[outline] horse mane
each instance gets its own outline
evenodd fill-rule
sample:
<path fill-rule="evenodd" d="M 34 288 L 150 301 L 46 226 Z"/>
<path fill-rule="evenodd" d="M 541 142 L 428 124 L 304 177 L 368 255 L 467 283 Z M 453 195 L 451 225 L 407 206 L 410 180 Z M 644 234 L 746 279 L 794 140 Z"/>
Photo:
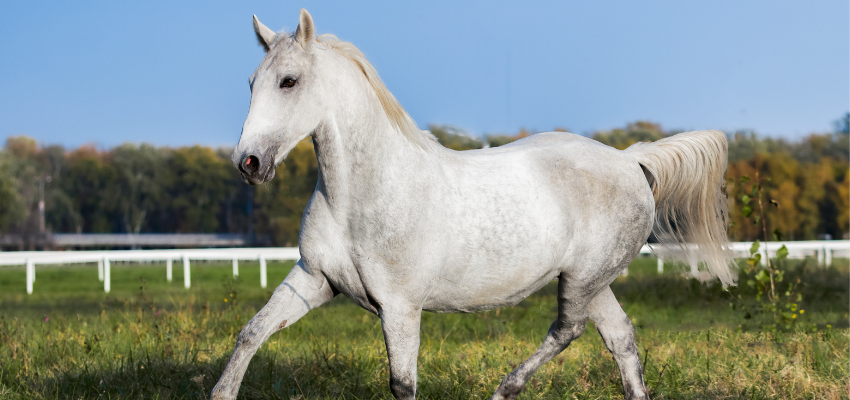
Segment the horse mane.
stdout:
<path fill-rule="evenodd" d="M 316 41 L 326 46 L 351 62 L 362 72 L 378 98 L 392 126 L 400 132 L 410 141 L 421 148 L 426 148 L 428 142 L 437 140 L 429 132 L 420 130 L 413 119 L 404 109 L 382 81 L 376 70 L 367 60 L 365 56 L 356 46 L 349 42 L 342 41 L 332 34 L 322 34 L 317 37 Z"/>

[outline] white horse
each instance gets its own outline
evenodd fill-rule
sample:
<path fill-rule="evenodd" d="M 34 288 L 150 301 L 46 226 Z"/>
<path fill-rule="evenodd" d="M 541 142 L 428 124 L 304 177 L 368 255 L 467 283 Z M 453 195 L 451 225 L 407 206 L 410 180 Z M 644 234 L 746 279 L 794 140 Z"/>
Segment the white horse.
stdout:
<path fill-rule="evenodd" d="M 312 136 L 320 170 L 318 183 L 302 220 L 299 245 L 302 258 L 255 317 L 241 330 L 234 352 L 212 394 L 213 399 L 234 399 L 250 360 L 264 340 L 340 293 L 381 318 L 389 362 L 391 391 L 397 399 L 415 399 L 421 311 L 470 312 L 516 304 L 551 281 L 558 278 L 558 314 L 540 348 L 501 382 L 492 399 L 515 399 L 535 370 L 561 352 L 585 330 L 587 317 L 592 319 L 620 368 L 626 399 L 648 398 L 632 327 L 608 285 L 629 265 L 655 227 L 656 236 L 674 243 L 697 242 L 708 270 L 727 284 L 733 283 L 726 246 L 726 200 L 723 190 L 727 151 L 726 135 L 716 131 L 690 132 L 620 151 L 581 136 L 567 133 L 540 133 L 499 148 L 458 152 L 441 147 L 426 131 L 421 131 L 379 79 L 378 74 L 357 48 L 330 35 L 316 37 L 312 18 L 303 8 L 295 34 L 276 33 L 253 18 L 256 35 L 267 54 L 250 79 L 251 106 L 232 160 L 248 184 L 260 184 L 273 178 L 275 167 L 302 138 Z"/>

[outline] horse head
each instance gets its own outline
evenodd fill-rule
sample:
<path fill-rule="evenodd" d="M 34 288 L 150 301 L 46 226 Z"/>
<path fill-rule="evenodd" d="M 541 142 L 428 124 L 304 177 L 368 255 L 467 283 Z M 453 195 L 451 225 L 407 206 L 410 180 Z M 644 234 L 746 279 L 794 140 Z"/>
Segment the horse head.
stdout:
<path fill-rule="evenodd" d="M 251 98 L 249 113 L 244 123 L 240 139 L 231 157 L 233 164 L 240 172 L 245 182 L 254 185 L 269 181 L 274 177 L 275 167 L 299 141 L 311 134 L 322 120 L 322 106 L 321 84 L 316 77 L 313 52 L 315 41 L 315 30 L 311 16 L 306 10 L 301 9 L 299 24 L 294 34 L 276 33 L 264 25 L 254 16 L 253 25 L 259 43 L 267 53 L 264 59 L 249 79 Z"/>

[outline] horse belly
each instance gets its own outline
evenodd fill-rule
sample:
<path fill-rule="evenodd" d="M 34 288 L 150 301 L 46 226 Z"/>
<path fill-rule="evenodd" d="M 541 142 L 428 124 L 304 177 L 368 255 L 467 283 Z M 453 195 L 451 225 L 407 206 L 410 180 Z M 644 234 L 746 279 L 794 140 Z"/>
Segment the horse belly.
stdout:
<path fill-rule="evenodd" d="M 500 211 L 481 212 L 481 218 L 474 222 L 475 228 L 461 228 L 453 233 L 454 241 L 448 245 L 446 262 L 438 269 L 423 308 L 430 310 L 450 312 L 469 312 L 516 304 L 554 279 L 559 275 L 562 259 L 570 239 L 568 224 L 565 216 L 555 214 L 554 210 L 539 201 L 529 208 L 517 207 L 510 212 Z"/>
<path fill-rule="evenodd" d="M 447 265 L 446 270 L 453 272 L 441 274 L 439 278 L 434 280 L 422 308 L 426 310 L 441 312 L 473 312 L 491 309 L 503 306 L 515 305 L 559 276 L 558 266 L 546 257 L 525 257 L 521 259 L 508 259 L 482 265 Z"/>
<path fill-rule="evenodd" d="M 444 232 L 445 259 L 438 268 L 434 269 L 424 308 L 429 310 L 449 312 L 468 312 L 489 309 L 517 303 L 558 276 L 563 255 L 570 240 L 571 225 L 569 216 L 563 213 L 558 201 L 540 182 L 522 159 L 512 157 L 503 159 L 501 163 L 458 174 L 457 191 L 453 197 L 443 202 L 446 218 L 441 222 Z"/>

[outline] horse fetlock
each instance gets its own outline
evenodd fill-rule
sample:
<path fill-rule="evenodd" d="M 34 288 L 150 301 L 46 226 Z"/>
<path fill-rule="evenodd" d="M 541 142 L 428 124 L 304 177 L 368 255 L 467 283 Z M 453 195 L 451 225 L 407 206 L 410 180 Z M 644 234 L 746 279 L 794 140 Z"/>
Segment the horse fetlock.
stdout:
<path fill-rule="evenodd" d="M 525 380 L 520 377 L 514 372 L 506 376 L 490 400 L 509 400 L 516 399 L 524 388 L 525 384 Z"/>
<path fill-rule="evenodd" d="M 523 389 L 523 386 L 500 386 L 491 398 L 491 400 L 515 400 Z"/>
<path fill-rule="evenodd" d="M 236 398 L 235 396 L 229 396 L 222 394 L 218 392 L 213 392 L 212 397 L 211 395 L 211 400 L 232 400 Z"/>
<path fill-rule="evenodd" d="M 630 384 L 626 383 L 624 387 L 625 400 L 641 400 L 650 399 L 647 389 L 642 385 L 636 387 Z"/>
<path fill-rule="evenodd" d="M 410 376 L 405 376 L 403 377 L 391 377 L 390 384 L 391 391 L 396 399 L 415 399 L 416 385 L 416 380 Z"/>
<path fill-rule="evenodd" d="M 214 388 L 211 394 L 211 400 L 232 400 L 236 398 L 236 391 L 232 389 L 237 386 L 233 385 L 228 387 L 219 383 Z"/>

